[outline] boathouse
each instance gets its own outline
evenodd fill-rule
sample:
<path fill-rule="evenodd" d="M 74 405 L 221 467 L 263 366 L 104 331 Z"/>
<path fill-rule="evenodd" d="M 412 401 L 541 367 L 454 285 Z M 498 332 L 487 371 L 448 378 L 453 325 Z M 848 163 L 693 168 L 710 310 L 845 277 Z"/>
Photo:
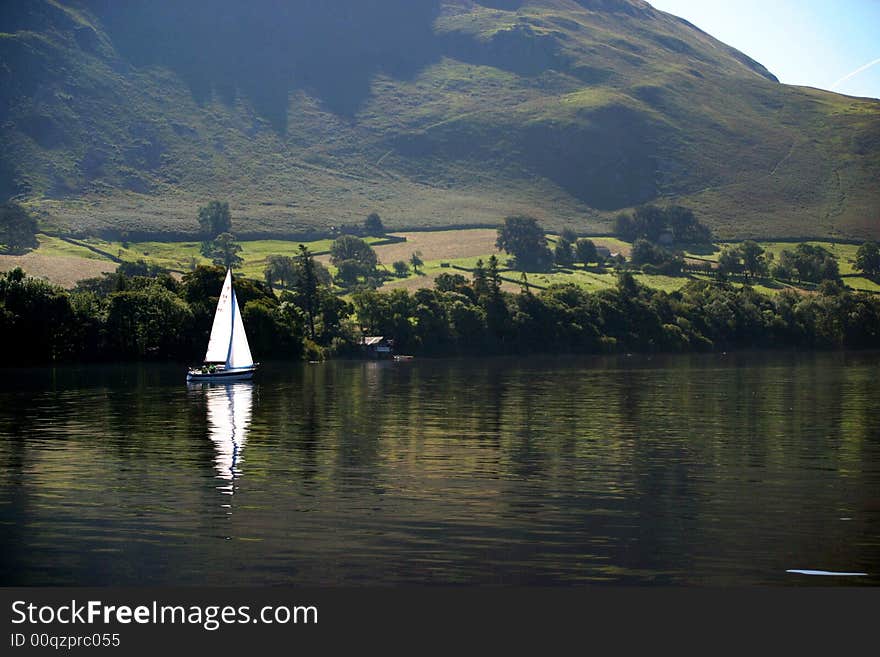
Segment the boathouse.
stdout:
<path fill-rule="evenodd" d="M 391 358 L 393 355 L 393 350 L 394 344 L 393 340 L 382 336 L 364 336 L 362 344 L 362 348 L 366 356 L 370 358 Z"/>

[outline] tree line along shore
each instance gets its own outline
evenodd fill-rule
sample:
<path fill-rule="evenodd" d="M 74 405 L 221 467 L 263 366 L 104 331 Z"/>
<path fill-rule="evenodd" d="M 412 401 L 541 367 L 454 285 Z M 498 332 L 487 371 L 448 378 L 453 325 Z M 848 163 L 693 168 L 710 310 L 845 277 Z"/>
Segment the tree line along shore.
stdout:
<path fill-rule="evenodd" d="M 751 241 L 726 246 L 713 260 L 692 257 L 702 245 L 711 244 L 711 233 L 686 208 L 646 206 L 616 219 L 615 234 L 632 245 L 627 259 L 567 230 L 551 240 L 533 217 L 507 217 L 497 231 L 496 247 L 510 257 L 503 264 L 497 256 L 477 259 L 471 267 L 445 270 L 420 289 L 378 291 L 386 280 L 417 274 L 424 263 L 419 252 L 381 269 L 374 249 L 358 234 L 381 235 L 385 232 L 378 214 L 369 215 L 360 231 L 346 231 L 329 242 L 327 267 L 303 244 L 292 254 L 270 255 L 261 280 L 237 276 L 236 289 L 250 341 L 257 359 L 317 359 L 360 356 L 364 336 L 381 335 L 393 340 L 398 353 L 433 356 L 492 354 L 652 352 L 703 351 L 760 348 L 880 348 L 880 296 L 846 289 L 835 256 L 823 247 L 803 242 L 776 254 Z M 197 361 L 201 356 L 226 268 L 241 266 L 240 245 L 235 241 L 226 203 L 214 202 L 201 209 L 199 219 L 205 235 L 201 250 L 212 265 L 196 265 L 179 277 L 146 262 L 120 262 L 116 271 L 80 281 L 69 291 L 15 269 L 0 275 L 0 336 L 16 346 L 7 364 L 149 360 Z M 574 266 L 613 277 L 613 285 L 591 292 L 571 283 L 534 284 L 529 278 Z M 859 246 L 855 263 L 870 280 L 880 276 L 880 254 L 874 242 Z M 635 274 L 690 275 L 677 290 L 654 289 L 639 282 Z M 755 283 L 789 281 L 772 295 L 759 290 Z"/>

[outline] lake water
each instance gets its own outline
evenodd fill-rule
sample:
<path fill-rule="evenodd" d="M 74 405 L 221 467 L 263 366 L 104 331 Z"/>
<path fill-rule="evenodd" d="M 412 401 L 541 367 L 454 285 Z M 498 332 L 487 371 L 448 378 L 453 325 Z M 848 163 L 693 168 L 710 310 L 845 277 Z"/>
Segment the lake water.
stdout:
<path fill-rule="evenodd" d="M 0 389 L 0 585 L 307 585 L 482 584 L 568 585 L 592 583 L 713 585 L 880 585 L 880 354 L 777 353 L 662 357 L 536 358 L 266 365 L 253 383 L 187 386 L 179 365 L 4 370 Z M 808 575 L 795 570 L 867 575 Z"/>

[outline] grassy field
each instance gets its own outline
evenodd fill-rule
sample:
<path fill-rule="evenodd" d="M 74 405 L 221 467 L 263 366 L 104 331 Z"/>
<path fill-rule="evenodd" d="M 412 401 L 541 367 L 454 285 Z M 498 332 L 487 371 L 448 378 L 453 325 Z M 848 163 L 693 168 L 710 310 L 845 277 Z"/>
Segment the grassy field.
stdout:
<path fill-rule="evenodd" d="M 62 238 L 40 234 L 38 250 L 24 256 L 0 256 L 0 271 L 20 266 L 31 275 L 39 276 L 66 287 L 71 287 L 80 279 L 99 275 L 102 271 L 113 271 L 118 264 L 115 260 L 130 261 L 142 260 L 179 273 L 189 271 L 194 264 L 204 264 L 208 261 L 199 254 L 199 242 L 136 242 L 126 243 L 94 239 L 66 241 Z M 374 246 L 381 266 L 390 272 L 395 261 L 408 261 L 414 252 L 419 252 L 424 262 L 420 272 L 386 282 L 382 289 L 400 289 L 415 290 L 422 287 L 432 287 L 437 276 L 443 273 L 459 273 L 470 279 L 470 272 L 481 258 L 485 263 L 492 254 L 498 257 L 502 269 L 503 289 L 514 292 L 521 289 L 522 271 L 509 268 L 509 256 L 495 248 L 496 231 L 492 229 L 457 229 L 438 231 L 421 231 L 393 234 L 406 241 Z M 274 240 L 242 241 L 244 264 L 238 271 L 248 278 L 261 279 L 269 255 L 297 255 L 299 243 L 304 243 L 333 272 L 328 252 L 331 239 L 309 242 Z M 553 284 L 573 283 L 589 291 L 595 291 L 614 286 L 616 278 L 612 272 L 576 266 L 545 273 L 527 273 L 527 282 L 539 289 Z M 880 292 L 880 285 L 856 274 L 852 268 L 858 246 L 826 242 L 810 242 L 824 247 L 837 255 L 845 283 L 853 289 Z M 667 291 L 679 289 L 691 280 L 710 277 L 697 275 L 674 277 L 636 273 L 637 279 L 650 287 Z M 593 241 L 625 256 L 630 255 L 630 244 L 612 237 L 594 237 Z M 760 242 L 764 248 L 778 257 L 782 250 L 795 248 L 791 242 Z M 777 282 L 763 281 L 754 286 L 763 293 L 772 294 L 788 286 Z M 712 253 L 688 254 L 705 261 L 716 262 L 725 243 L 719 243 Z M 376 245 L 382 238 L 369 237 L 367 241 Z"/>

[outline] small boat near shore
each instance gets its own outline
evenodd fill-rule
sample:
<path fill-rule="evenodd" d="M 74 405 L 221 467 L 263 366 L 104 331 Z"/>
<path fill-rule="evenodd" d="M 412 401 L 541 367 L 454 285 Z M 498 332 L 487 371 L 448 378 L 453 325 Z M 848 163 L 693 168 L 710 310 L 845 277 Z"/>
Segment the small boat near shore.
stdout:
<path fill-rule="evenodd" d="M 232 271 L 228 269 L 218 302 L 203 366 L 190 368 L 186 377 L 187 382 L 220 382 L 248 380 L 252 378 L 258 365 L 253 360 L 232 282 Z"/>

